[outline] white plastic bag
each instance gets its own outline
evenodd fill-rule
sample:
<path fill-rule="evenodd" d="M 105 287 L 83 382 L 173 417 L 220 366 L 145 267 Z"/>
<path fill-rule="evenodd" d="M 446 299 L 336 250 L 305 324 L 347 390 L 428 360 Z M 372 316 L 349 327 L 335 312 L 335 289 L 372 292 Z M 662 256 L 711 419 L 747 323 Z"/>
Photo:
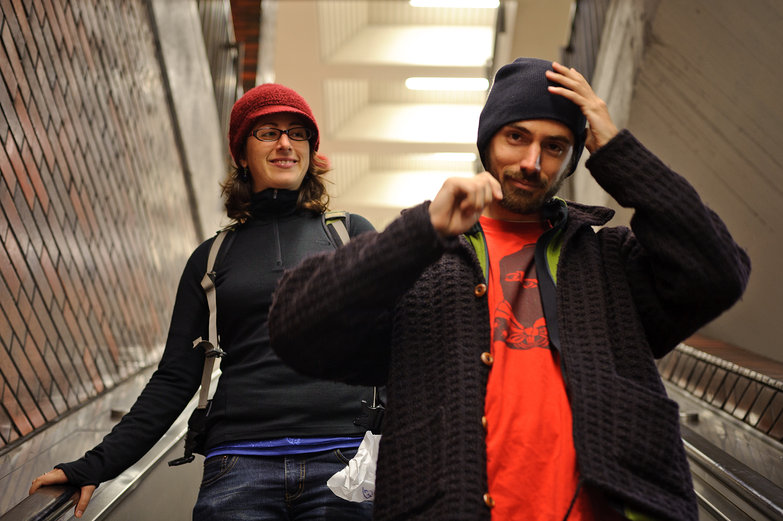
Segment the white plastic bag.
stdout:
<path fill-rule="evenodd" d="M 327 486 L 339 497 L 354 502 L 373 501 L 375 492 L 375 482 L 378 448 L 381 436 L 367 431 L 355 455 L 346 467 L 333 475 L 327 482 Z"/>

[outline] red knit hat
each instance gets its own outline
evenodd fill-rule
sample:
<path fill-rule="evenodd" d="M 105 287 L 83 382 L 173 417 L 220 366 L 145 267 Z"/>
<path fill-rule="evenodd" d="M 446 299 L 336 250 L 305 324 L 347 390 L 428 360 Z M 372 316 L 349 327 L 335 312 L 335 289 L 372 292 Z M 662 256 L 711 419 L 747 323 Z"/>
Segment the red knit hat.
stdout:
<path fill-rule="evenodd" d="M 268 83 L 257 86 L 247 91 L 233 106 L 230 119 L 229 140 L 230 151 L 236 163 L 243 155 L 245 143 L 257 118 L 267 114 L 280 113 L 289 113 L 301 115 L 307 119 L 315 133 L 310 142 L 314 151 L 318 151 L 319 141 L 319 133 L 317 124 L 308 103 L 294 90 L 279 84 Z"/>

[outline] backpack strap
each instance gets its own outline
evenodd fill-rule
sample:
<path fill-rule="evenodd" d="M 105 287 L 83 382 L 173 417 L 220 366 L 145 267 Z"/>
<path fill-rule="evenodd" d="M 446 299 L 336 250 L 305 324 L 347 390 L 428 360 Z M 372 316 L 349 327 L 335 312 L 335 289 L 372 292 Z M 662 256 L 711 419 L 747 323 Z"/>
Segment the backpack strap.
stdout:
<path fill-rule="evenodd" d="M 212 373 L 219 365 L 219 359 L 226 354 L 220 349 L 218 341 L 215 278 L 215 265 L 218 254 L 226 236 L 230 234 L 230 238 L 226 246 L 226 252 L 235 235 L 228 230 L 220 230 L 215 238 L 210 249 L 205 273 L 201 281 L 201 285 L 205 292 L 209 309 L 208 330 L 208 339 L 204 340 L 200 337 L 193 342 L 193 348 L 202 347 L 205 351 L 205 359 L 197 408 L 204 409 L 208 404 Z"/>
<path fill-rule="evenodd" d="M 168 462 L 168 466 L 177 466 L 188 463 L 194 460 L 194 452 L 198 451 L 198 444 L 197 437 L 202 432 L 209 402 L 209 395 L 213 371 L 219 368 L 220 358 L 226 354 L 219 348 L 217 329 L 216 295 L 215 280 L 216 276 L 215 267 L 219 253 L 225 256 L 236 234 L 232 233 L 233 228 L 227 228 L 218 232 L 209 250 L 205 273 L 200 284 L 205 292 L 209 311 L 208 326 L 208 340 L 198 337 L 193 343 L 193 347 L 205 349 L 205 358 L 201 381 L 198 404 L 188 421 L 188 429 L 185 436 L 184 456 Z M 228 236 L 228 240 L 221 252 L 221 247 Z"/>
<path fill-rule="evenodd" d="M 329 211 L 322 214 L 322 222 L 329 238 L 330 238 L 336 247 L 342 246 L 350 241 L 350 236 L 348 230 L 350 223 L 350 213 L 343 211 Z"/>
<path fill-rule="evenodd" d="M 351 239 L 348 230 L 350 218 L 350 213 L 343 211 L 330 211 L 322 214 L 322 221 L 328 235 L 337 247 L 347 244 Z M 372 404 L 362 401 L 363 414 L 354 420 L 354 424 L 364 427 L 376 434 L 380 433 L 383 415 L 385 409 L 380 400 L 378 387 L 374 386 Z"/>

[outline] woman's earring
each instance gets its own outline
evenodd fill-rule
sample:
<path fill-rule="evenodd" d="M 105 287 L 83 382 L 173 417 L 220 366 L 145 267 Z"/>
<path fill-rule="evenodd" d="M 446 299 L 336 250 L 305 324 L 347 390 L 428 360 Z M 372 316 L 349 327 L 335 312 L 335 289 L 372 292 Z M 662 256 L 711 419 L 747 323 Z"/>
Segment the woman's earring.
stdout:
<path fill-rule="evenodd" d="M 241 182 L 246 183 L 249 181 L 249 170 L 247 167 L 242 166 L 238 167 L 237 172 L 238 178 Z"/>

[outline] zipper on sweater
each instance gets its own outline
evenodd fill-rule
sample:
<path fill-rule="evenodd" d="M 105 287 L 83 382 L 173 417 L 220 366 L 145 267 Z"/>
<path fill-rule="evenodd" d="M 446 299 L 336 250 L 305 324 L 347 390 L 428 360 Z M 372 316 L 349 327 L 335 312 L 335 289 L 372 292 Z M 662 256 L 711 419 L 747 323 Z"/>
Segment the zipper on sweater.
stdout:
<path fill-rule="evenodd" d="M 275 242 L 276 257 L 275 266 L 278 270 L 283 268 L 282 253 L 282 248 L 280 240 L 279 223 L 279 218 L 276 214 L 273 219 L 273 230 Z M 272 199 L 276 200 L 278 196 L 278 189 L 273 189 Z"/>
<path fill-rule="evenodd" d="M 275 268 L 278 269 L 283 269 L 282 248 L 280 238 L 279 223 L 279 219 L 276 214 L 273 219 L 273 224 L 274 244 L 276 253 Z M 276 190 L 275 193 L 276 196 Z"/>

